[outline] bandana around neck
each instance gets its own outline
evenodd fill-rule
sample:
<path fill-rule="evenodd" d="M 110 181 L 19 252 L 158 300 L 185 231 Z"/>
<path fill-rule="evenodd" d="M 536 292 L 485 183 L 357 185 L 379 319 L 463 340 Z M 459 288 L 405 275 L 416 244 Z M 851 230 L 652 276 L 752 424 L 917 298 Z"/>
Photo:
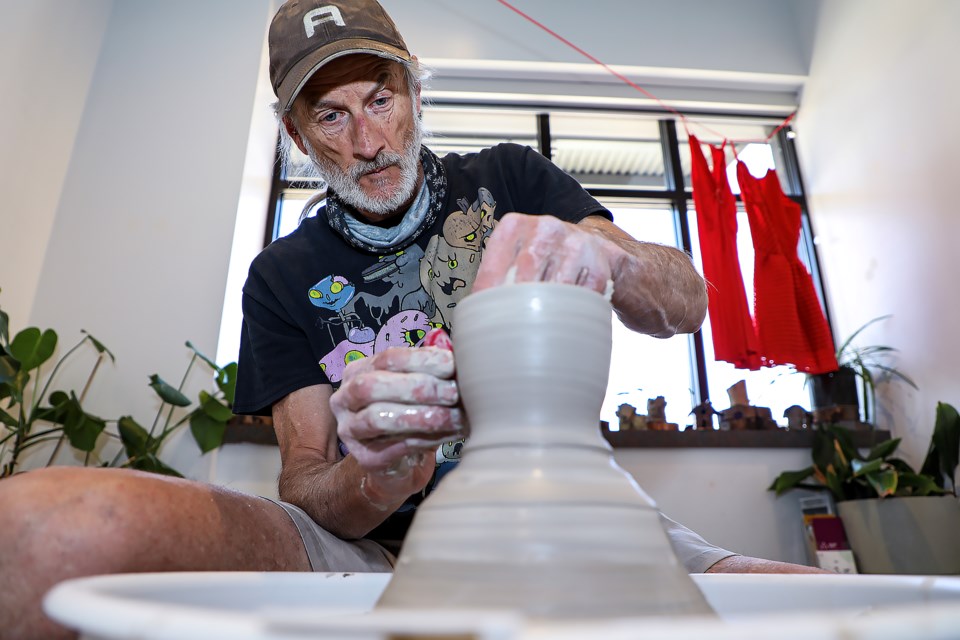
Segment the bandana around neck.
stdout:
<path fill-rule="evenodd" d="M 363 222 L 354 208 L 341 201 L 333 191 L 328 193 L 326 203 L 326 213 L 330 226 L 354 247 L 373 253 L 381 254 L 402 249 L 408 246 L 420 236 L 423 231 L 431 227 L 439 214 L 446 195 L 446 180 L 442 165 L 437 157 L 426 146 L 421 146 L 420 159 L 424 174 L 424 181 L 420 191 L 411 206 L 404 214 L 401 223 L 393 227 L 385 228 Z"/>

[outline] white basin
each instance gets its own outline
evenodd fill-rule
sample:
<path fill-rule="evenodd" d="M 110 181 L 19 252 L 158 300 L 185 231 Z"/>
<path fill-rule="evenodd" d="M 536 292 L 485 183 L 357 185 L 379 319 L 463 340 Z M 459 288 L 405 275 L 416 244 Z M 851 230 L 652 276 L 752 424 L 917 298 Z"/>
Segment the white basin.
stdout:
<path fill-rule="evenodd" d="M 45 599 L 44 608 L 53 619 L 80 632 L 85 639 L 181 640 L 223 638 L 234 640 L 291 640 L 299 638 L 385 639 L 406 633 L 425 638 L 451 636 L 496 640 L 650 639 L 825 640 L 924 640 L 960 638 L 960 577 L 812 575 L 692 575 L 720 618 L 637 618 L 579 622 L 533 623 L 508 612 L 432 610 L 426 601 L 422 610 L 370 611 L 389 580 L 390 574 L 298 573 L 217 573 L 135 574 L 93 577 L 67 581 L 54 588 Z"/>

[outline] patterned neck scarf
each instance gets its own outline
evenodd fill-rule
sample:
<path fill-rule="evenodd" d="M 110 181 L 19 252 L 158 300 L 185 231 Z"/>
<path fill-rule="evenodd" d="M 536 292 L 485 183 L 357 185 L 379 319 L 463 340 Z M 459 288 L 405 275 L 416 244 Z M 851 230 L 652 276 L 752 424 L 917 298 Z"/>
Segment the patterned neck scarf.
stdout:
<path fill-rule="evenodd" d="M 326 210 L 330 226 L 354 247 L 371 253 L 382 254 L 401 250 L 413 243 L 425 230 L 431 228 L 436 219 L 445 200 L 447 187 L 445 173 L 438 157 L 426 147 L 421 145 L 420 159 L 424 174 L 424 181 L 420 191 L 411 206 L 404 214 L 401 223 L 393 227 L 385 228 L 363 222 L 354 208 L 341 201 L 333 191 L 327 193 Z"/>

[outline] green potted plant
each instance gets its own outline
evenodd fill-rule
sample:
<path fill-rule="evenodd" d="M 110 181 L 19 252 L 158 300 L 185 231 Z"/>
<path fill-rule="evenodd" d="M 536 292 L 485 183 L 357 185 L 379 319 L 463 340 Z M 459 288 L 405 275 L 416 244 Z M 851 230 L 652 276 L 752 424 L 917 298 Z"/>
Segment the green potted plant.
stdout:
<path fill-rule="evenodd" d="M 960 457 L 960 416 L 952 405 L 940 402 L 937 406 L 934 429 L 927 455 L 919 472 L 894 455 L 900 443 L 899 437 L 880 443 L 864 455 L 853 444 L 849 430 L 839 425 L 820 425 L 815 429 L 812 451 L 812 465 L 804 469 L 782 472 L 768 488 L 778 496 L 797 488 L 829 492 L 833 498 L 861 570 L 866 573 L 960 573 L 960 545 L 956 544 L 955 537 L 960 528 L 960 505 L 956 497 L 956 471 Z"/>
<path fill-rule="evenodd" d="M 149 385 L 162 401 L 150 429 L 143 428 L 129 415 L 112 420 L 102 418 L 86 411 L 81 405 L 105 357 L 115 362 L 114 355 L 99 341 L 88 333 L 57 360 L 46 376 L 43 369 L 51 363 L 58 346 L 58 335 L 54 330 L 29 327 L 10 336 L 8 315 L 0 308 L 0 479 L 18 473 L 23 455 L 46 443 L 54 443 L 46 465 L 52 465 L 65 442 L 82 454 L 84 465 L 127 467 L 170 475 L 181 475 L 159 458 L 159 450 L 173 432 L 188 423 L 195 440 L 204 453 L 216 448 L 222 443 L 227 421 L 231 418 L 236 375 L 235 362 L 221 368 L 187 341 L 186 346 L 194 352 L 179 387 L 174 387 L 155 374 L 151 376 Z M 95 357 L 82 391 L 58 389 L 54 386 L 62 366 L 85 348 L 92 351 Z M 214 370 L 216 390 L 212 393 L 201 391 L 195 408 L 188 409 L 195 403 L 182 392 L 189 371 L 199 360 Z M 100 460 L 98 453 L 104 438 L 118 439 L 122 447 L 110 461 Z"/>
<path fill-rule="evenodd" d="M 820 423 L 837 422 L 834 416 L 846 422 L 857 422 L 860 418 L 860 398 L 862 398 L 862 423 L 871 424 L 876 415 L 876 385 L 879 380 L 890 378 L 899 379 L 917 390 L 917 386 L 911 378 L 890 364 L 889 359 L 898 349 L 884 345 L 857 346 L 853 342 L 869 327 L 892 316 L 886 315 L 871 319 L 851 334 L 837 350 L 836 355 L 839 366 L 837 371 L 808 376 L 815 420 Z M 849 411 L 849 415 L 844 415 L 844 408 Z"/>

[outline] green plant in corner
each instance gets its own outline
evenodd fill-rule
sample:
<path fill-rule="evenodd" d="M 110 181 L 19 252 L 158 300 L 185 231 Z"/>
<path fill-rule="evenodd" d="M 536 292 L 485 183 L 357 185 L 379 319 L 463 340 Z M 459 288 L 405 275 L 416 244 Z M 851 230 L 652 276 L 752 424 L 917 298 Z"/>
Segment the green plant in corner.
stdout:
<path fill-rule="evenodd" d="M 876 414 L 876 386 L 879 377 L 897 378 L 918 390 L 916 383 L 905 374 L 889 364 L 888 357 L 897 352 L 896 348 L 884 345 L 856 346 L 853 341 L 866 329 L 877 322 L 889 319 L 892 315 L 885 315 L 870 320 L 851 334 L 837 350 L 836 357 L 839 365 L 848 367 L 853 370 L 860 382 L 860 391 L 863 398 L 863 421 L 869 424 Z"/>
<path fill-rule="evenodd" d="M 768 488 L 779 496 L 792 489 L 801 488 L 830 492 L 836 501 L 903 496 L 920 496 L 956 494 L 956 471 L 960 457 L 960 416 L 953 406 L 940 402 L 937 406 L 934 430 L 928 452 L 920 472 L 916 472 L 907 462 L 893 456 L 900 443 L 900 437 L 876 444 L 865 456 L 854 446 L 849 429 L 834 425 L 825 425 L 815 428 L 812 452 L 813 464 L 805 469 L 781 473 Z"/>
<path fill-rule="evenodd" d="M 53 464 L 64 442 L 83 454 L 84 465 L 121 466 L 174 475 L 181 475 L 159 459 L 159 451 L 165 440 L 178 428 L 188 422 L 195 441 L 204 453 L 220 446 L 231 412 L 236 374 L 236 363 L 221 368 L 187 342 L 193 356 L 179 387 L 175 388 L 154 373 L 149 384 L 161 399 L 162 404 L 149 431 L 140 426 L 130 415 L 116 420 L 107 420 L 83 410 L 82 403 L 104 358 L 108 357 L 115 363 L 114 355 L 100 342 L 88 333 L 53 364 L 49 375 L 43 376 L 44 367 L 50 362 L 57 350 L 58 336 L 54 330 L 29 327 L 10 337 L 9 316 L 0 308 L 0 403 L 6 402 L 6 406 L 0 406 L 0 479 L 17 473 L 23 455 L 29 450 L 46 443 L 55 443 L 46 465 Z M 84 346 L 94 349 L 96 356 L 82 391 L 52 389 L 62 366 Z M 217 391 L 212 394 L 205 391 L 199 393 L 198 406 L 174 422 L 175 409 L 184 411 L 194 403 L 182 393 L 187 374 L 199 359 L 214 370 Z M 109 462 L 100 461 L 98 452 L 103 437 L 118 438 L 122 444 L 120 452 Z M 107 427 L 114 422 L 118 433 L 112 433 Z M 166 407 L 166 420 L 160 421 Z"/>

